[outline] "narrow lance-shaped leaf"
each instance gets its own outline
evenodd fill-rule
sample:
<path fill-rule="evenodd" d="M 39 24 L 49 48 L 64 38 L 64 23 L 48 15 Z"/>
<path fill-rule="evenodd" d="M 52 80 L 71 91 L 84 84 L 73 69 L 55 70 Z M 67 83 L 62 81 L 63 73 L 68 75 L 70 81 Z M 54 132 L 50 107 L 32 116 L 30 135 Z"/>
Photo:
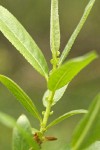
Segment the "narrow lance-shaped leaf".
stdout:
<path fill-rule="evenodd" d="M 65 86 L 55 91 L 54 97 L 53 100 L 52 107 L 54 105 L 61 99 L 65 92 L 68 85 L 65 85 Z M 48 97 L 50 90 L 48 90 L 44 93 L 43 100 L 43 104 L 46 108 L 47 107 L 48 101 Z"/>
<path fill-rule="evenodd" d="M 61 56 L 59 60 L 59 65 L 61 65 L 63 61 L 64 61 L 71 49 L 71 48 L 73 45 L 76 39 L 84 24 L 93 6 L 95 2 L 95 0 L 90 0 L 88 4 L 85 9 L 84 13 L 80 21 L 72 35 L 69 40 L 67 44 L 64 49 L 64 51 L 63 51 Z"/>
<path fill-rule="evenodd" d="M 72 150 L 83 150 L 88 147 L 93 143 L 97 141 L 100 141 L 100 93 L 99 93 L 94 100 L 91 106 L 90 106 L 88 114 L 86 114 L 86 115 L 78 125 L 74 133 L 72 140 Z"/>
<path fill-rule="evenodd" d="M 26 59 L 41 75 L 45 76 L 46 79 L 48 76 L 48 69 L 46 61 L 41 51 L 37 45 L 28 33 L 24 28 L 18 21 L 8 10 L 1 6 L 0 7 L 0 30 L 5 36 L 16 48 Z"/>
<path fill-rule="evenodd" d="M 87 110 L 79 109 L 81 110 L 74 110 L 64 114 L 64 115 L 61 116 L 56 119 L 47 126 L 47 129 L 57 124 L 70 117 L 77 114 L 87 113 Z"/>
<path fill-rule="evenodd" d="M 10 91 L 17 99 L 28 111 L 29 112 L 35 117 L 41 121 L 41 118 L 38 111 L 36 107 L 32 101 L 24 91 L 13 81 L 7 77 L 2 75 L 0 75 L 0 82 L 7 87 Z"/>
<path fill-rule="evenodd" d="M 27 142 L 28 145 L 28 142 L 32 149 L 33 147 L 34 149 L 35 150 L 40 150 L 40 147 L 39 146 L 33 138 L 31 133 L 30 135 L 30 133 L 25 130 L 27 130 L 26 127 L 22 127 L 20 124 L 16 123 L 16 120 L 12 117 L 4 113 L 0 112 L 0 123 L 1 123 L 6 126 L 10 128 L 15 128 L 16 126 L 17 132 L 18 130 L 20 134 Z M 18 140 L 17 138 L 16 140 Z M 19 150 L 18 148 L 17 150 Z"/>
<path fill-rule="evenodd" d="M 51 0 L 51 14 L 50 29 L 50 42 L 51 50 L 54 56 L 56 57 L 57 55 L 57 51 L 59 50 L 60 44 L 60 27 L 59 22 L 58 7 L 58 0 Z"/>
<path fill-rule="evenodd" d="M 95 59 L 97 58 L 97 56 L 96 52 L 92 51 L 94 52 L 91 52 L 83 56 L 76 58 L 72 59 L 68 61 L 63 65 L 56 70 L 56 71 L 52 73 L 48 81 L 48 88 L 52 91 L 54 91 L 64 86 L 70 82 L 82 69 Z"/>

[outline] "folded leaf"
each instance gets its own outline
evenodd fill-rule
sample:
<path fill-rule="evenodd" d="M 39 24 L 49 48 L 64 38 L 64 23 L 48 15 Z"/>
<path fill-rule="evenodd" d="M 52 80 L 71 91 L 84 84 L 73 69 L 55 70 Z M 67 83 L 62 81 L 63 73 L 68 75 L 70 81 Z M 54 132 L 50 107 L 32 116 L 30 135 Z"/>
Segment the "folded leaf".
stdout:
<path fill-rule="evenodd" d="M 92 51 L 94 52 L 91 52 L 83 56 L 76 58 L 72 59 L 68 61 L 63 65 L 56 70 L 56 71 L 52 73 L 48 81 L 48 86 L 49 90 L 54 91 L 64 86 L 70 82 L 82 69 L 95 59 L 97 58 L 97 56 L 96 52 Z"/>
<path fill-rule="evenodd" d="M 51 0 L 51 14 L 50 29 L 50 42 L 51 50 L 54 56 L 56 57 L 57 55 L 57 51 L 59 50 L 60 44 L 60 31 L 59 22 L 58 7 L 58 0 Z"/>
<path fill-rule="evenodd" d="M 77 114 L 87 113 L 87 111 L 82 109 L 78 110 L 74 110 L 64 114 L 64 115 L 61 116 L 56 119 L 47 126 L 47 129 L 57 124 L 70 117 Z"/>
<path fill-rule="evenodd" d="M 29 143 L 21 133 L 19 129 L 17 129 L 19 128 L 15 126 L 13 130 L 12 146 L 12 150 L 29 150 L 31 148 Z M 28 119 L 25 115 L 21 115 L 18 119 L 16 123 L 17 125 L 24 129 L 25 132 L 29 134 L 31 138 L 33 138 L 32 135 L 32 131 L 30 123 Z"/>
<path fill-rule="evenodd" d="M 86 115 L 78 125 L 74 133 L 72 140 L 72 150 L 83 150 L 88 147 L 93 143 L 97 141 L 100 141 L 100 93 L 99 93 L 94 100 L 91 106 L 90 106 L 88 114 L 86 114 Z"/>
<path fill-rule="evenodd" d="M 64 61 L 71 49 L 71 48 L 73 45 L 76 39 L 84 24 L 93 6 L 95 2 L 95 0 L 90 0 L 88 4 L 85 9 L 84 13 L 80 21 L 72 35 L 69 40 L 67 44 L 64 49 L 64 51 L 63 51 L 61 56 L 59 60 L 59 65 L 61 65 L 63 61 Z"/>
<path fill-rule="evenodd" d="M 28 111 L 29 112 L 35 117 L 41 121 L 41 118 L 37 109 L 32 101 L 24 91 L 13 81 L 7 77 L 2 75 L 0 75 L 0 82 L 8 88 L 9 90 L 17 99 Z"/>
<path fill-rule="evenodd" d="M 48 69 L 46 61 L 41 51 L 37 45 L 28 33 L 24 28 L 18 21 L 8 10 L 1 6 L 0 7 L 0 29 L 1 31 L 5 36 L 15 47 L 26 59 L 39 73 L 47 78 L 48 76 Z"/>
<path fill-rule="evenodd" d="M 24 137 L 27 142 L 28 144 L 29 142 L 29 145 L 33 148 L 35 149 L 33 150 L 40 150 L 40 148 L 38 144 L 36 143 L 32 137 L 33 136 L 29 134 L 31 133 L 26 132 L 26 129 L 21 126 L 18 124 L 17 124 L 15 119 L 8 115 L 4 113 L 0 112 L 0 122 L 6 126 L 11 128 L 15 128 L 16 126 L 16 128 L 23 137 L 23 139 Z"/>
<path fill-rule="evenodd" d="M 66 89 L 68 85 L 65 85 L 65 86 L 55 91 L 54 97 L 53 100 L 52 106 L 56 104 L 61 98 L 66 90 Z M 48 101 L 48 96 L 50 91 L 48 90 L 44 93 L 43 100 L 43 104 L 46 108 L 47 107 Z"/>

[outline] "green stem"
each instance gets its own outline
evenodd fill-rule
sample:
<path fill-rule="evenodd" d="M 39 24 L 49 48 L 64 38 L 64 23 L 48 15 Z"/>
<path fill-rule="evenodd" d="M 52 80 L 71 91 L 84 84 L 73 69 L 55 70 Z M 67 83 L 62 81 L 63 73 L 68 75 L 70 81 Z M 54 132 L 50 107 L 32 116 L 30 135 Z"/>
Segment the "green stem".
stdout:
<path fill-rule="evenodd" d="M 46 108 L 46 111 L 45 111 L 43 120 L 41 126 L 40 131 L 43 135 L 46 130 L 46 127 L 48 119 L 49 118 L 52 105 L 54 94 L 54 93 L 56 93 L 51 91 L 48 97 L 48 104 Z"/>

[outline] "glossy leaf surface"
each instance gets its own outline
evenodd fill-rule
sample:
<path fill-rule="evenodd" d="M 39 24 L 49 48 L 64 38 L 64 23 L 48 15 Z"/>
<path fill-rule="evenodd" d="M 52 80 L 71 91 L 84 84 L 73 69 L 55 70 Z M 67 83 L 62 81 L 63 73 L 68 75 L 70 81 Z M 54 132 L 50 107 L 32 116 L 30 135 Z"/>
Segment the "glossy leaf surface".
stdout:
<path fill-rule="evenodd" d="M 64 86 L 70 82 L 79 72 L 91 62 L 95 59 L 97 58 L 97 56 L 96 52 L 92 51 L 94 52 L 91 52 L 83 56 L 76 58 L 72 59 L 68 61 L 63 65 L 60 67 L 53 73 L 51 75 L 48 82 L 48 88 L 52 91 L 54 91 Z"/>
<path fill-rule="evenodd" d="M 37 109 L 32 101 L 24 91 L 13 81 L 7 77 L 2 75 L 0 75 L 0 82 L 8 88 L 9 90 L 17 99 L 28 111 L 29 112 L 35 117 L 41 121 L 41 118 L 39 114 Z"/>
<path fill-rule="evenodd" d="M 26 59 L 41 75 L 45 76 L 46 79 L 48 76 L 48 69 L 46 61 L 41 51 L 37 45 L 28 33 L 24 28 L 18 21 L 8 10 L 1 6 L 0 7 L 0 30 L 4 35 L 15 47 Z"/>

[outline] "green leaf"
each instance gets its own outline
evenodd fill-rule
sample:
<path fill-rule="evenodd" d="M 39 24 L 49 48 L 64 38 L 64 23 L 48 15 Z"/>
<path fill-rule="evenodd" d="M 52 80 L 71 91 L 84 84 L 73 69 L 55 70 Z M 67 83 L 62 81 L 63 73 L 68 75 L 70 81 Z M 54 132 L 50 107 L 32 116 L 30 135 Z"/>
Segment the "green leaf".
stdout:
<path fill-rule="evenodd" d="M 85 9 L 84 13 L 80 21 L 72 35 L 69 40 L 67 44 L 64 49 L 64 51 L 63 51 L 61 56 L 59 60 L 59 65 L 61 65 L 63 61 L 64 61 L 71 49 L 71 48 L 73 45 L 76 39 L 84 24 L 93 6 L 95 2 L 95 0 L 90 0 L 88 4 Z"/>
<path fill-rule="evenodd" d="M 89 146 L 88 148 L 84 149 L 85 150 L 100 150 L 100 141 L 96 141 L 96 142 Z"/>
<path fill-rule="evenodd" d="M 61 116 L 56 119 L 47 126 L 47 129 L 57 124 L 70 117 L 77 114 L 87 113 L 87 111 L 82 109 L 78 109 L 80 110 L 74 110 L 64 114 L 64 115 Z"/>
<path fill-rule="evenodd" d="M 18 127 L 15 126 L 13 130 L 12 146 L 12 149 L 15 150 L 29 150 L 30 148 L 30 144 L 29 143 L 25 138 L 24 136 L 23 138 L 23 136 L 19 130 Z M 32 136 L 32 131 L 30 123 L 28 119 L 25 115 L 21 115 L 18 119 L 16 124 L 22 128 L 24 129 L 24 131 L 30 135 L 31 138 Z"/>
<path fill-rule="evenodd" d="M 0 122 L 6 126 L 10 128 L 15 128 L 16 126 L 16 128 L 23 137 L 24 139 L 25 137 L 25 139 L 29 144 L 33 149 L 34 147 L 34 150 L 40 150 L 40 149 L 39 145 L 35 142 L 31 134 L 30 136 L 30 133 L 26 132 L 26 129 L 18 124 L 17 124 L 15 119 L 8 115 L 4 113 L 0 112 Z"/>
<path fill-rule="evenodd" d="M 50 29 L 50 42 L 51 50 L 55 57 L 56 57 L 57 53 L 58 49 L 59 51 L 60 43 L 60 27 L 59 22 L 58 7 L 58 0 L 51 0 L 51 14 Z"/>
<path fill-rule="evenodd" d="M 65 92 L 68 85 L 65 85 L 65 86 L 55 91 L 54 97 L 53 100 L 52 106 L 56 104 L 61 98 Z M 50 90 L 48 90 L 44 93 L 43 100 L 43 104 L 46 108 L 47 107 L 48 101 L 48 97 Z"/>
<path fill-rule="evenodd" d="M 56 71 L 52 73 L 48 81 L 48 86 L 49 90 L 54 91 L 64 86 L 70 82 L 82 69 L 95 59 L 97 58 L 97 56 L 96 52 L 92 51 L 94 52 L 91 52 L 83 56 L 76 58 L 72 59 L 68 61 L 63 65 L 56 70 Z"/>
<path fill-rule="evenodd" d="M 89 113 L 87 114 L 86 115 L 78 125 L 74 133 L 72 140 L 72 150 L 83 150 L 88 147 L 93 143 L 96 141 L 100 140 L 100 93 L 99 93 L 94 100 L 92 104 L 89 109 Z"/>
<path fill-rule="evenodd" d="M 41 121 L 41 118 L 37 109 L 32 101 L 24 91 L 13 81 L 7 77 L 2 75 L 0 75 L 0 82 L 8 88 L 9 90 L 17 99 L 28 111 L 29 112 L 35 117 Z"/>
<path fill-rule="evenodd" d="M 37 45 L 28 33 L 24 28 L 18 21 L 8 10 L 1 6 L 0 7 L 0 29 L 1 31 L 4 35 L 15 47 L 26 59 L 39 73 L 47 78 L 48 76 L 48 69 L 46 61 L 41 51 Z"/>

